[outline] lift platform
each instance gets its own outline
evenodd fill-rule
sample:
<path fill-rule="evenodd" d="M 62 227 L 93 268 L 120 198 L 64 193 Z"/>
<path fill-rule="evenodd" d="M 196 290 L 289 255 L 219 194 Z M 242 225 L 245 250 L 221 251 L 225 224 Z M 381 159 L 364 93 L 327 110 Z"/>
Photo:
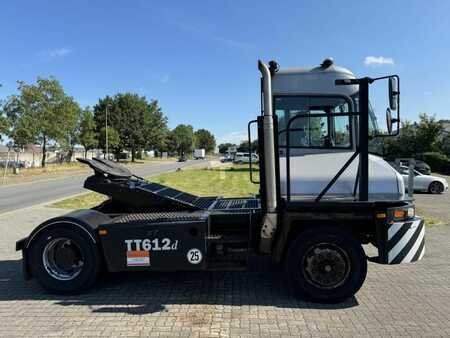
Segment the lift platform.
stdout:
<path fill-rule="evenodd" d="M 84 184 L 84 188 L 109 196 L 113 200 L 127 205 L 136 212 L 169 211 L 209 211 L 213 210 L 218 211 L 229 211 L 233 212 L 260 209 L 260 200 L 256 198 L 224 198 L 216 196 L 206 197 L 201 197 L 185 192 L 154 182 L 149 182 L 140 177 L 133 174 L 125 167 L 109 160 L 97 158 L 90 159 L 78 158 L 79 161 L 88 165 L 94 170 L 95 174 L 87 179 Z"/>

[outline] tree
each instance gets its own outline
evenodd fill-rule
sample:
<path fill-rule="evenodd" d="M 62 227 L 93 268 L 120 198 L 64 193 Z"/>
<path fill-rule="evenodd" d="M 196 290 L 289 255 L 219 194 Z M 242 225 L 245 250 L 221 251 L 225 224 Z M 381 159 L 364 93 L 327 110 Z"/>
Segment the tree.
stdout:
<path fill-rule="evenodd" d="M 158 150 L 163 149 L 166 145 L 169 131 L 167 125 L 167 119 L 163 113 L 156 100 L 152 100 L 148 105 L 147 110 L 145 114 L 145 130 L 144 135 L 146 142 L 145 146 L 147 150 Z"/>
<path fill-rule="evenodd" d="M 106 149 L 106 131 L 107 129 L 108 139 L 108 146 L 112 149 L 118 149 L 119 146 L 121 141 L 120 140 L 120 135 L 118 131 L 109 125 L 108 128 L 104 127 L 101 128 L 98 134 L 98 142 L 99 146 L 103 149 Z M 115 151 L 116 155 L 117 160 L 119 157 L 119 153 Z"/>
<path fill-rule="evenodd" d="M 383 142 L 385 155 L 391 158 L 402 157 L 415 157 L 420 154 L 427 152 L 436 152 L 440 151 L 442 141 L 441 138 L 443 128 L 442 123 L 436 120 L 434 116 L 429 116 L 426 114 L 419 114 L 420 119 L 418 123 L 413 123 L 409 121 L 404 121 L 400 130 L 400 135 L 395 138 L 390 138 Z"/>
<path fill-rule="evenodd" d="M 440 150 L 441 142 L 440 135 L 442 135 L 443 127 L 442 123 L 437 120 L 435 116 L 429 116 L 425 113 L 419 114 L 420 121 L 417 130 L 417 134 L 416 136 L 418 140 L 417 145 L 420 147 L 416 150 L 420 153 L 429 152 L 437 152 Z"/>
<path fill-rule="evenodd" d="M 64 101 L 64 110 L 68 112 L 65 130 L 65 136 L 61 138 L 59 142 L 64 151 L 66 161 L 70 162 L 74 153 L 75 144 L 79 144 L 80 130 L 81 117 L 82 111 L 77 102 L 76 102 L 70 97 L 66 97 Z M 61 160 L 65 160 L 62 157 Z"/>
<path fill-rule="evenodd" d="M 148 148 L 162 147 L 166 141 L 167 131 L 167 121 L 156 100 L 148 103 L 145 97 L 141 97 L 136 94 L 128 93 L 117 94 L 113 97 L 108 96 L 103 99 L 100 99 L 98 104 L 94 107 L 94 117 L 98 131 L 106 125 L 106 110 L 108 110 L 108 125 L 113 127 L 118 133 L 121 141 L 115 147 L 111 147 L 117 156 L 124 148 L 130 150 L 133 162 L 135 159 L 136 151 Z"/>
<path fill-rule="evenodd" d="M 2 140 L 2 136 L 6 135 L 9 129 L 9 124 L 4 111 L 3 107 L 4 103 L 3 100 L 0 100 L 0 141 Z M 0 87 L 2 86 L 0 83 Z"/>
<path fill-rule="evenodd" d="M 250 151 L 249 142 L 247 141 L 242 141 L 239 146 L 238 145 L 237 151 L 242 152 L 248 152 Z M 252 153 L 257 153 L 258 151 L 258 142 L 257 140 L 253 140 L 251 144 L 251 149 Z"/>
<path fill-rule="evenodd" d="M 450 158 L 450 133 L 446 132 L 448 133 L 445 133 L 442 140 L 442 144 L 441 149 L 442 147 L 442 152 L 448 157 Z"/>
<path fill-rule="evenodd" d="M 8 120 L 5 115 L 4 109 L 4 104 L 3 100 L 0 100 L 0 141 L 2 141 L 2 136 L 6 135 L 9 129 L 9 124 Z M 0 83 L 0 87 L 2 86 Z"/>
<path fill-rule="evenodd" d="M 195 147 L 198 148 L 202 149 L 203 148 L 208 153 L 210 153 L 214 151 L 216 145 L 216 141 L 214 136 L 212 133 L 205 129 L 199 129 L 194 133 L 195 141 Z"/>
<path fill-rule="evenodd" d="M 224 144 L 220 144 L 218 145 L 219 153 L 221 154 L 225 154 L 228 150 L 229 148 L 234 147 L 238 147 L 234 144 L 230 143 L 222 143 Z"/>
<path fill-rule="evenodd" d="M 98 135 L 96 132 L 96 126 L 93 114 L 91 110 L 87 106 L 83 111 L 81 116 L 80 127 L 79 143 L 84 147 L 84 157 L 87 158 L 87 152 L 92 149 L 96 148 L 98 144 Z"/>
<path fill-rule="evenodd" d="M 27 143 L 39 143 L 42 148 L 42 166 L 45 167 L 47 147 L 50 141 L 63 141 L 67 136 L 73 127 L 74 115 L 77 111 L 74 100 L 66 95 L 62 87 L 58 81 L 51 77 L 48 79 L 38 78 L 35 84 L 27 84 L 21 81 L 18 82 L 18 88 L 19 94 L 10 96 L 4 105 L 4 109 L 10 125 L 10 136 L 16 145 L 24 145 Z"/>
<path fill-rule="evenodd" d="M 8 121 L 6 117 L 4 115 L 2 110 L 0 110 L 0 141 L 2 140 L 2 136 L 7 134 L 9 128 L 8 127 Z"/>
<path fill-rule="evenodd" d="M 180 124 L 170 132 L 169 139 L 170 146 L 169 147 L 171 151 L 177 151 L 179 155 L 191 152 L 194 144 L 194 136 L 193 127 L 190 125 Z"/>

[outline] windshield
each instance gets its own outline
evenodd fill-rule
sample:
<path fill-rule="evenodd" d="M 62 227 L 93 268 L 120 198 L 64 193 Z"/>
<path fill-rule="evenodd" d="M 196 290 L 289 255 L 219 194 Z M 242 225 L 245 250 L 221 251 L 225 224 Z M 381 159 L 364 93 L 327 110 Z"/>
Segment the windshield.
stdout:
<path fill-rule="evenodd" d="M 375 135 L 380 134 L 380 128 L 379 130 L 378 120 L 373 108 L 372 104 L 369 100 L 369 132 L 371 136 Z M 356 111 L 359 111 L 359 100 L 358 93 L 354 95 L 353 94 L 352 98 L 354 102 L 354 106 Z"/>
<path fill-rule="evenodd" d="M 293 148 L 337 148 L 346 149 L 352 147 L 351 138 L 350 107 L 345 98 L 336 96 L 321 96 L 295 95 L 283 96 L 274 96 L 274 105 L 275 113 L 278 119 L 279 137 L 279 147 L 286 147 L 286 130 L 288 122 L 290 121 L 290 142 L 289 146 Z"/>
<path fill-rule="evenodd" d="M 380 130 L 377 117 L 373 107 L 369 100 L 369 152 L 378 155 L 383 156 L 384 149 L 383 145 L 383 141 L 382 137 L 376 137 L 381 134 L 381 130 Z M 354 95 L 353 94 L 352 98 L 354 102 L 355 110 L 359 112 L 359 106 L 358 93 Z"/>

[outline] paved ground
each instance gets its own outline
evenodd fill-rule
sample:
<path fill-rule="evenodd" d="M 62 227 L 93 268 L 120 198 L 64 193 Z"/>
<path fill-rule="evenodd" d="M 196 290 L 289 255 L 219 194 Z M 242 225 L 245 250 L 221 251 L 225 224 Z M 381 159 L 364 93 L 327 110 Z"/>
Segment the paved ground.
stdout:
<path fill-rule="evenodd" d="M 19 255 L 13 251 L 14 241 L 25 235 L 40 221 L 64 211 L 46 208 L 41 206 L 0 214 L 0 331 L 0 336 L 70 336 L 74 337 L 89 336 L 203 336 L 207 337 L 226 336 L 257 337 L 306 336 L 393 336 L 413 336 L 450 337 L 450 263 L 450 226 L 440 225 L 427 230 L 427 253 L 421 262 L 409 265 L 385 266 L 370 263 L 367 281 L 356 297 L 338 305 L 320 305 L 296 300 L 287 288 L 281 269 L 260 258 L 253 259 L 249 271 L 241 273 L 163 273 L 126 275 L 122 274 L 105 275 L 93 291 L 86 294 L 68 297 L 47 294 L 33 281 L 22 281 Z"/>
<path fill-rule="evenodd" d="M 86 178 L 92 174 L 92 170 L 83 174 L 73 175 L 67 177 L 44 181 L 32 182 L 27 183 L 0 187 L 0 212 L 8 211 L 30 206 L 41 203 L 69 196 L 86 191 L 83 187 L 83 183 Z M 174 171 L 178 168 L 193 165 L 205 164 L 207 161 L 189 161 L 180 163 L 176 162 L 143 164 L 132 167 L 132 172 L 139 176 L 148 176 L 155 175 L 170 171 Z"/>
<path fill-rule="evenodd" d="M 449 191 L 440 195 L 433 195 L 425 193 L 415 193 L 414 197 L 416 201 L 418 212 L 427 216 L 435 218 L 447 224 L 450 224 L 450 191 Z M 440 175 L 446 178 L 449 183 L 450 181 L 450 176 L 446 176 Z"/>

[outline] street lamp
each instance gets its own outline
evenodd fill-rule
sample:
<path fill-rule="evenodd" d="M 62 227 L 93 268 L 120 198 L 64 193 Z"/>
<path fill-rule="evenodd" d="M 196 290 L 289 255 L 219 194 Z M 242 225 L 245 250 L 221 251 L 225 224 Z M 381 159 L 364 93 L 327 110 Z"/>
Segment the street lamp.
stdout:
<path fill-rule="evenodd" d="M 110 105 L 106 104 L 106 112 L 105 129 L 106 147 L 106 158 L 109 159 L 108 139 L 108 106 Z"/>

